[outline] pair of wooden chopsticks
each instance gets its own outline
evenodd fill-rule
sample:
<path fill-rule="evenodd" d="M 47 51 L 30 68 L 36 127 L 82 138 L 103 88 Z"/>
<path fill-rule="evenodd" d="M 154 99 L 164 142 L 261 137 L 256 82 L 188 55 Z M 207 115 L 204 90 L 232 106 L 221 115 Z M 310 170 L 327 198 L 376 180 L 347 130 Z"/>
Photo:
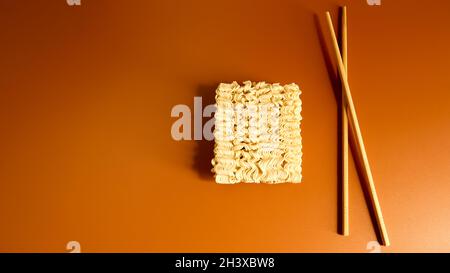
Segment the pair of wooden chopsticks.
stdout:
<path fill-rule="evenodd" d="M 328 26 L 330 31 L 334 50 L 338 65 L 338 69 L 342 85 L 342 99 L 340 103 L 342 104 L 342 144 L 342 218 L 342 231 L 344 235 L 349 235 L 348 198 L 348 117 L 350 122 L 351 128 L 354 133 L 358 152 L 357 156 L 361 159 L 363 172 L 366 180 L 368 184 L 370 201 L 374 211 L 377 224 L 381 237 L 382 244 L 386 246 L 390 245 L 388 236 L 377 195 L 368 159 L 363 140 L 359 124 L 351 94 L 347 74 L 348 70 L 347 53 L 347 11 L 345 6 L 343 9 L 341 23 L 342 32 L 341 49 L 339 48 L 330 13 L 328 11 L 326 14 Z"/>

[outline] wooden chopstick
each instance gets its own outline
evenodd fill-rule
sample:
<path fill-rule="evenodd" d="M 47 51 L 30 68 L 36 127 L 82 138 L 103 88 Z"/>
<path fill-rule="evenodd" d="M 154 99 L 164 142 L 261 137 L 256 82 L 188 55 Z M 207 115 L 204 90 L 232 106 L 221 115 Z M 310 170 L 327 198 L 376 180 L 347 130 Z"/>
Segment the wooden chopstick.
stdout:
<path fill-rule="evenodd" d="M 345 91 L 345 98 L 350 114 L 349 118 L 352 126 L 355 133 L 356 143 L 362 158 L 362 162 L 364 166 L 364 170 L 369 188 L 370 201 L 374 211 L 376 220 L 381 237 L 382 242 L 381 243 L 386 246 L 390 245 L 388 236 L 377 195 L 371 171 L 360 128 L 352 98 L 350 88 L 347 79 L 347 75 L 337 40 L 334 29 L 330 13 L 326 13 L 329 30 L 330 31 L 334 49 L 338 65 L 339 74 Z"/>
<path fill-rule="evenodd" d="M 341 104 L 341 171 L 341 178 L 342 186 L 341 190 L 342 198 L 342 233 L 345 237 L 349 235 L 349 199 L 348 176 L 348 123 L 347 108 L 345 98 L 345 87 L 342 85 Z M 347 31 L 347 11 L 345 6 L 342 10 L 341 27 L 341 50 L 342 58 L 346 74 L 348 77 L 348 62 Z"/>

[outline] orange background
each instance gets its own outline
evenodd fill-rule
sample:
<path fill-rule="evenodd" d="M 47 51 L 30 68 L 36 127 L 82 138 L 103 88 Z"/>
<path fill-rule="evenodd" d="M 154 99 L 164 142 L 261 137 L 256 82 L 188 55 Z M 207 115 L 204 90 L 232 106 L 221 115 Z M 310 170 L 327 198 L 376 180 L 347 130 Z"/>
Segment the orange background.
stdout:
<path fill-rule="evenodd" d="M 352 160 L 350 167 L 350 238 L 337 234 L 338 173 L 337 103 L 332 89 L 336 70 L 327 71 L 327 52 L 332 52 L 323 13 L 329 9 L 337 23 L 338 5 L 347 4 L 349 9 L 349 79 L 392 246 L 382 252 L 450 251 L 450 50 L 450 1 L 382 0 L 382 6 L 368 6 L 365 0 L 341 1 L 246 1 L 236 0 L 174 1 L 140 1 L 83 0 L 80 7 L 69 7 L 65 1 L 15 1 L 0 3 L 0 237 L 0 251 L 26 252 L 66 252 L 66 242 L 80 241 L 82 252 L 320 252 L 324 251 L 367 252 L 366 245 L 377 238 Z M 193 96 L 203 96 L 204 105 L 213 103 L 214 90 L 219 82 L 248 80 L 299 84 L 303 91 L 303 182 L 299 185 L 216 185 L 210 173 L 211 143 L 206 141 L 173 141 L 171 135 L 171 108 L 179 103 L 193 107 Z"/>

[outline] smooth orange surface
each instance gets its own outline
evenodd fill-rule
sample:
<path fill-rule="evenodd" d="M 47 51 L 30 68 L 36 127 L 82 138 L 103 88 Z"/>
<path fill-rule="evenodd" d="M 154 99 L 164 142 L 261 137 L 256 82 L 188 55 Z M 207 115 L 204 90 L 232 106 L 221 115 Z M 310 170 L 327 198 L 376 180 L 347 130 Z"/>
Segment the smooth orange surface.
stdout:
<path fill-rule="evenodd" d="M 349 33 L 349 80 L 392 246 L 382 252 L 450 251 L 450 15 L 450 1 L 382 0 L 382 6 L 370 6 L 364 1 L 308 1 L 304 0 L 272 1 L 146 1 L 83 0 L 80 7 L 67 6 L 66 1 L 33 1 L 18 0 L 0 2 L 0 252 L 66 252 L 67 241 L 79 241 L 83 252 L 284 252 L 367 252 L 367 242 L 377 240 L 354 164 L 350 161 L 350 237 L 338 235 L 338 160 L 337 101 L 333 92 L 334 66 L 330 77 L 326 55 L 332 53 L 324 20 L 324 12 L 330 9 L 337 24 L 338 5 L 348 5 Z M 206 141 L 173 141 L 169 130 L 175 119 L 169 115 L 173 105 L 186 104 L 193 108 L 193 96 L 203 96 L 204 105 L 213 103 L 214 90 L 219 82 L 248 80 L 299 84 L 303 91 L 303 182 L 299 185 L 216 185 L 210 173 L 211 143 Z"/>

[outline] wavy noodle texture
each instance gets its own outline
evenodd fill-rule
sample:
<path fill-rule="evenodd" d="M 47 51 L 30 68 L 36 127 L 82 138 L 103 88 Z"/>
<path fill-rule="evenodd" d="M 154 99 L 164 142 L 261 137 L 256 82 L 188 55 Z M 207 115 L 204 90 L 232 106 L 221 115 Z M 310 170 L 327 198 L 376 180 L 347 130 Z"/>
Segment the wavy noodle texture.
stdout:
<path fill-rule="evenodd" d="M 302 142 L 300 125 L 302 120 L 301 113 L 302 104 L 300 98 L 301 91 L 296 84 L 284 85 L 245 81 L 242 86 L 235 82 L 230 84 L 221 83 L 216 90 L 216 102 L 217 110 L 215 114 L 215 128 L 214 135 L 215 139 L 214 158 L 212 162 L 216 183 L 231 184 L 243 182 L 250 183 L 300 183 L 302 179 Z"/>

